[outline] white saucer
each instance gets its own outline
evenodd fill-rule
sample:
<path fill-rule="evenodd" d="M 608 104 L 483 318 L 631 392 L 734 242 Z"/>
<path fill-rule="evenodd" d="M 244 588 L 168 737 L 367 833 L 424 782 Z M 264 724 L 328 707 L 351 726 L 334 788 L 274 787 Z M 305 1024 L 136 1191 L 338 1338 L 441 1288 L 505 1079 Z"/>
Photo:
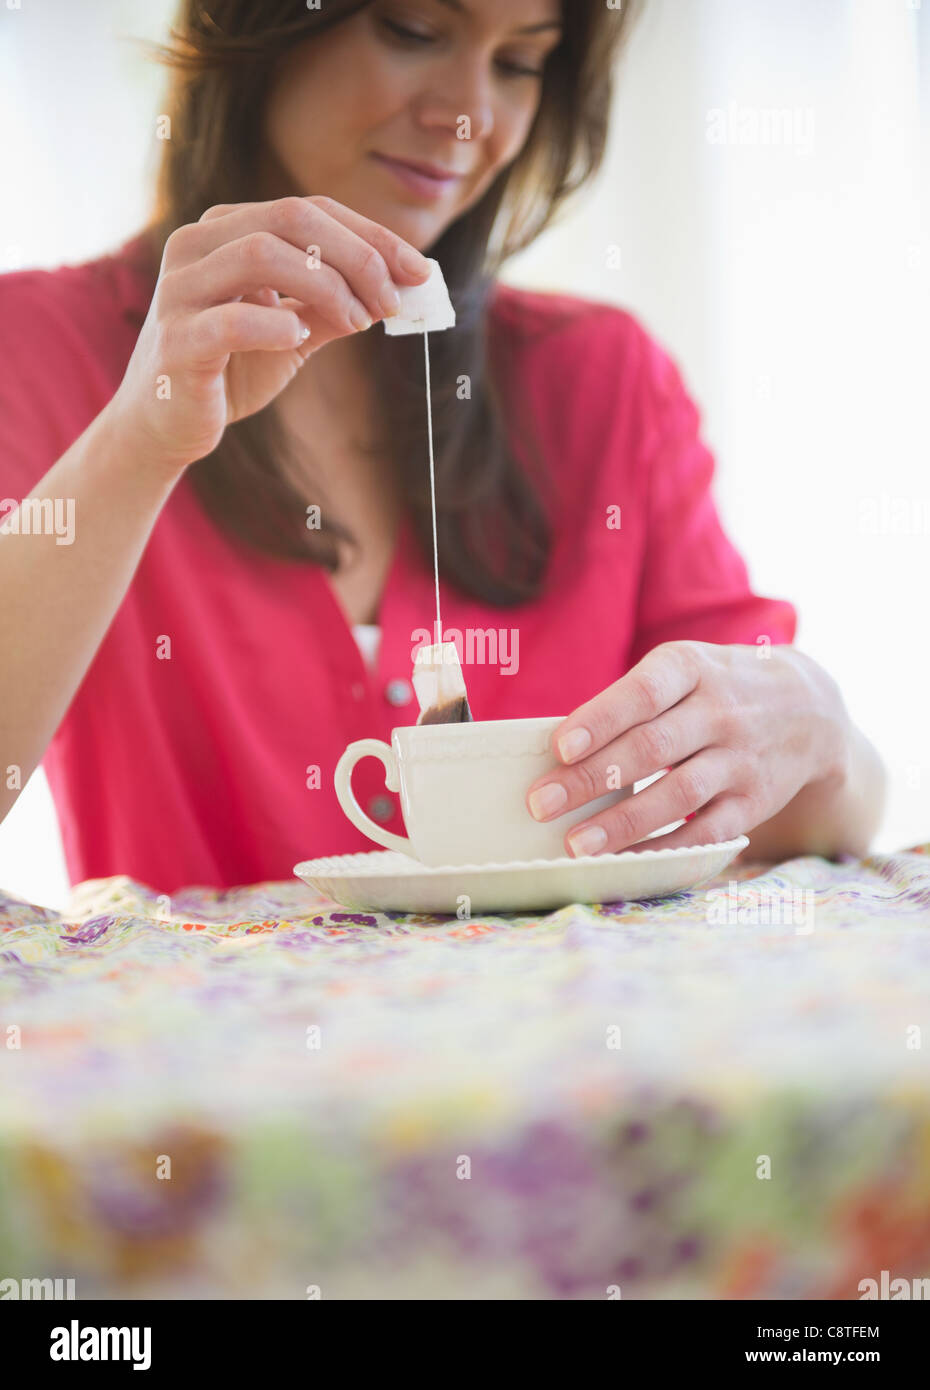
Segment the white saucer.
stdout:
<path fill-rule="evenodd" d="M 574 902 L 593 903 L 661 897 L 698 886 L 721 872 L 750 841 L 745 835 L 715 844 L 554 859 L 450 866 L 426 866 L 396 851 L 365 852 L 306 860 L 294 866 L 294 874 L 331 900 L 349 908 L 369 911 L 457 913 L 466 894 L 468 913 L 522 912 L 557 908 Z"/>

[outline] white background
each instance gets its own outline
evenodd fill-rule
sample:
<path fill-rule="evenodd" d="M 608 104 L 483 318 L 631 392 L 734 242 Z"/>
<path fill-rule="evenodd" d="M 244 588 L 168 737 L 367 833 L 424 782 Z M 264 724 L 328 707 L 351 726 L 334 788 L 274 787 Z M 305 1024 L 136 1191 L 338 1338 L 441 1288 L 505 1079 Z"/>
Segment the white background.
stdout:
<path fill-rule="evenodd" d="M 726 527 L 746 558 L 757 589 L 793 600 L 801 611 L 797 642 L 838 678 L 851 713 L 881 750 L 891 777 L 890 805 L 876 848 L 893 849 L 930 840 L 930 738 L 927 713 L 930 516 L 927 439 L 928 321 L 926 212 L 930 43 L 930 0 L 651 0 L 620 69 L 609 156 L 596 186 L 506 272 L 512 282 L 581 294 L 630 307 L 674 355 L 703 411 L 705 436 L 718 459 L 717 496 Z M 0 269 L 81 261 L 113 247 L 144 221 L 158 150 L 154 129 L 165 74 L 137 51 L 133 37 L 164 38 L 175 5 L 156 0 L 0 0 L 0 182 L 6 205 L 0 220 Z M 68 885 L 51 798 L 40 770 L 0 829 L 0 886 L 41 903 L 63 906 Z M 746 143 L 747 122 L 773 109 L 790 112 L 794 143 Z M 714 111 L 733 112 L 733 138 L 715 142 Z M 876 530 L 870 522 L 884 499 L 890 522 Z"/>

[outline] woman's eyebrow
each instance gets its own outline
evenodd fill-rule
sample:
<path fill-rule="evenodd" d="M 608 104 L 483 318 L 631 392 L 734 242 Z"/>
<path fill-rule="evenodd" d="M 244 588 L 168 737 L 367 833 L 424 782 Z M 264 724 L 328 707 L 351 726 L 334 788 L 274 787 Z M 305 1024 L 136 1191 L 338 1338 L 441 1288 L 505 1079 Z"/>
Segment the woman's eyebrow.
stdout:
<path fill-rule="evenodd" d="M 531 33 L 551 29 L 562 29 L 561 21 L 556 20 L 550 20 L 528 25 L 515 29 L 515 33 Z M 438 3 L 460 14 L 468 14 L 467 7 L 459 0 L 437 0 Z"/>

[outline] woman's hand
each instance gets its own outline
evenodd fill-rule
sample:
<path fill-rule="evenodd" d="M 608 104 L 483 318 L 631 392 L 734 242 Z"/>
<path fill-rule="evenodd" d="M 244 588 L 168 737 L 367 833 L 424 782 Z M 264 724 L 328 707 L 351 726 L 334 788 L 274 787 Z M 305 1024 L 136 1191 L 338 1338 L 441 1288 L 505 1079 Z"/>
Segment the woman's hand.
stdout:
<path fill-rule="evenodd" d="M 400 309 L 395 283 L 421 284 L 430 272 L 426 257 L 385 227 L 324 196 L 294 197 L 271 201 L 216 206 L 206 211 L 197 223 L 180 226 L 168 237 L 151 306 L 112 406 L 126 437 L 139 440 L 140 451 L 179 471 L 215 449 L 227 425 L 256 412 L 278 395 L 313 351 L 336 338 L 359 331 Z"/>
<path fill-rule="evenodd" d="M 553 749 L 565 766 L 536 780 L 527 791 L 527 806 L 537 819 L 546 820 L 668 768 L 667 774 L 636 794 L 573 826 L 565 841 L 567 853 L 577 855 L 716 843 L 747 833 L 780 811 L 801 789 L 815 782 L 843 781 L 849 722 L 837 685 L 816 663 L 790 646 L 756 647 L 681 641 L 658 645 L 618 681 L 577 709 L 553 733 Z M 686 816 L 686 824 L 642 844 L 645 836 Z M 545 798 L 539 795 L 544 787 L 557 788 Z"/>

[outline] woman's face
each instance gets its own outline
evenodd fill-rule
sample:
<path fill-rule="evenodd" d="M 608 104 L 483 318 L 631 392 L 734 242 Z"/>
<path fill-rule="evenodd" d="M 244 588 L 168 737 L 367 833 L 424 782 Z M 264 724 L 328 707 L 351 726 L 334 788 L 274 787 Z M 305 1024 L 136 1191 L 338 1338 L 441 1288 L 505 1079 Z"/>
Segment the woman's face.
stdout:
<path fill-rule="evenodd" d="M 545 57 L 560 40 L 561 0 L 375 0 L 349 19 L 298 45 L 281 65 L 266 108 L 265 134 L 270 152 L 291 185 L 274 193 L 325 194 L 384 225 L 425 251 L 453 221 L 480 199 L 499 172 L 517 156 L 528 134 L 539 103 Z M 443 179 L 418 175 L 394 161 L 411 161 L 448 174 Z"/>

